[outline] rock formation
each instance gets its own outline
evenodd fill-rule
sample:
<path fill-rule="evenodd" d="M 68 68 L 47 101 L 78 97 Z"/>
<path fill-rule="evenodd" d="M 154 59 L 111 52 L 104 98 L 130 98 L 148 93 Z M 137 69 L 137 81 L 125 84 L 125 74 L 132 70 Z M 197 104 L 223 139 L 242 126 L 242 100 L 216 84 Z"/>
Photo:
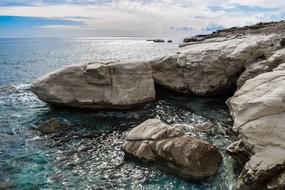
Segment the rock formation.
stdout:
<path fill-rule="evenodd" d="M 149 119 L 133 129 L 128 133 L 127 140 L 123 147 L 124 151 L 136 157 L 145 161 L 161 161 L 167 165 L 170 169 L 178 175 L 184 178 L 190 178 L 199 179 L 211 176 L 216 174 L 222 159 L 221 155 L 216 147 L 208 143 L 194 138 L 188 135 L 186 135 L 180 130 L 175 127 L 163 123 L 157 119 Z"/>
<path fill-rule="evenodd" d="M 163 86 L 172 90 L 183 93 L 199 95 L 212 95 L 223 94 L 227 91 L 235 86 L 239 76 L 244 70 L 246 65 L 254 63 L 262 57 L 265 59 L 271 55 L 271 52 L 277 48 L 281 39 L 281 35 L 271 34 L 269 35 L 248 35 L 235 37 L 211 39 L 185 47 L 175 54 L 156 59 L 149 62 L 152 68 L 154 81 Z"/>
<path fill-rule="evenodd" d="M 129 63 L 111 62 L 98 62 L 87 64 L 71 66 L 46 75 L 34 83 L 32 90 L 40 99 L 49 103 L 82 108 L 114 108 L 118 109 L 136 106 L 155 99 L 154 83 L 181 93 L 207 96 L 212 95 L 222 95 L 237 86 L 238 90 L 227 102 L 234 120 L 234 130 L 240 133 L 241 140 L 232 144 L 226 151 L 241 163 L 246 162 L 237 182 L 239 189 L 284 189 L 285 183 L 285 39 L 284 31 L 285 22 L 260 23 L 252 26 L 220 30 L 209 35 L 202 35 L 187 39 L 178 52 L 169 55 L 144 62 Z M 162 161 L 178 175 L 199 179 L 213 175 L 217 172 L 221 157 L 216 147 L 207 143 L 186 135 L 175 127 L 164 124 L 157 120 L 148 120 L 130 131 L 127 138 L 127 142 L 123 147 L 124 151 L 146 161 Z M 196 127 L 202 131 L 209 131 L 213 126 L 207 124 Z"/>
<path fill-rule="evenodd" d="M 131 63 L 109 62 L 94 62 L 94 63 L 70 66 L 52 73 L 47 74 L 36 81 L 33 85 L 31 89 L 40 99 L 48 103 L 81 108 L 98 108 L 96 109 L 112 108 L 119 109 L 124 108 L 128 108 L 139 105 L 146 102 L 152 101 L 155 97 L 155 93 L 151 70 L 147 64 L 143 63 Z"/>
<path fill-rule="evenodd" d="M 284 64 L 282 64 L 271 72 L 261 74 L 256 77 L 245 82 L 245 84 L 236 92 L 234 96 L 227 101 L 229 108 L 234 120 L 234 129 L 240 133 L 243 142 L 249 151 L 251 156 L 249 161 L 245 165 L 238 179 L 238 189 L 251 189 L 259 187 L 265 187 L 270 190 L 270 184 L 274 183 L 276 186 L 276 181 L 272 182 L 272 180 L 277 180 L 277 175 L 279 179 L 283 179 L 283 182 L 280 182 L 278 189 L 283 189 L 279 186 L 285 183 L 284 178 L 279 176 L 284 176 L 283 171 L 285 168 L 285 88 L 285 73 Z"/>

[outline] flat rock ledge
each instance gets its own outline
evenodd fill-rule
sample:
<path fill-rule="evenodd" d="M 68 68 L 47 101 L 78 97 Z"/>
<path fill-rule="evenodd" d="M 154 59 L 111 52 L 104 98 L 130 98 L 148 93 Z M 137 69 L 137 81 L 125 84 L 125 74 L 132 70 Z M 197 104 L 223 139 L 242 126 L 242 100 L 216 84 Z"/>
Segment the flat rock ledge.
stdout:
<path fill-rule="evenodd" d="M 172 172 L 183 178 L 200 179 L 206 178 L 216 174 L 222 161 L 222 157 L 217 147 L 206 142 L 197 139 L 185 134 L 177 128 L 163 123 L 157 119 L 149 119 L 132 129 L 127 136 L 127 141 L 123 146 L 123 150 L 127 153 L 147 162 L 155 161 L 159 161 L 166 164 Z"/>
<path fill-rule="evenodd" d="M 146 63 L 140 62 L 93 62 L 93 63 L 69 66 L 54 72 L 45 75 L 37 80 L 32 86 L 31 90 L 42 100 L 48 103 L 72 107 L 83 108 L 108 109 L 123 109 L 137 106 L 155 99 L 155 92 L 151 69 Z"/>
<path fill-rule="evenodd" d="M 237 181 L 237 189 L 243 190 L 252 189 L 285 189 L 285 105 L 285 62 L 272 71 L 261 74 L 251 79 L 246 81 L 244 85 L 236 92 L 234 96 L 227 101 L 229 108 L 234 120 L 234 129 L 240 133 L 241 137 L 241 142 L 235 143 L 228 148 L 233 157 L 238 157 L 245 153 L 249 153 L 249 159 L 246 163 Z"/>

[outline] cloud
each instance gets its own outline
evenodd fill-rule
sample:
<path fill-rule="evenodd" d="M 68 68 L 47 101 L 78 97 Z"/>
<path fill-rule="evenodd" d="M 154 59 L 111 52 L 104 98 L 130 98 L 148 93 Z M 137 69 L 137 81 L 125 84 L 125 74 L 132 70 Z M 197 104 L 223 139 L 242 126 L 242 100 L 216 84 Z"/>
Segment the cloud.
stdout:
<path fill-rule="evenodd" d="M 184 26 L 182 27 L 169 27 L 170 30 L 183 31 L 190 31 L 194 29 L 191 27 Z"/>
<path fill-rule="evenodd" d="M 44 25 L 42 26 L 38 26 L 38 28 L 45 29 L 61 30 L 77 30 L 81 29 L 81 26 L 73 25 Z"/>
<path fill-rule="evenodd" d="M 80 22 L 80 30 L 85 32 L 89 30 L 92 35 L 99 35 L 103 34 L 114 35 L 137 35 L 152 36 L 173 35 L 177 34 L 182 35 L 190 35 L 200 33 L 204 33 L 213 29 L 213 28 L 239 26 L 252 24 L 265 21 L 284 19 L 285 0 L 275 0 L 269 3 L 267 0 L 170 0 L 56 0 L 40 0 L 28 1 L 24 0 L 20 2 L 15 0 L 1 0 L 0 7 L 0 15 L 28 17 L 65 20 Z M 65 24 L 52 23 L 50 24 L 41 24 L 37 26 L 56 25 L 67 25 Z"/>
<path fill-rule="evenodd" d="M 266 8 L 258 6 L 247 5 L 237 4 L 230 4 L 225 6 L 221 5 L 211 5 L 210 4 L 209 9 L 215 12 L 216 11 L 234 12 L 245 12 L 249 13 L 256 12 L 262 13 L 263 12 L 269 12 L 278 11 L 278 8 Z"/>
<path fill-rule="evenodd" d="M 213 31 L 220 30 L 226 28 L 224 26 L 219 24 L 214 24 L 212 23 L 210 24 L 204 28 L 202 28 L 202 31 L 212 32 Z"/>

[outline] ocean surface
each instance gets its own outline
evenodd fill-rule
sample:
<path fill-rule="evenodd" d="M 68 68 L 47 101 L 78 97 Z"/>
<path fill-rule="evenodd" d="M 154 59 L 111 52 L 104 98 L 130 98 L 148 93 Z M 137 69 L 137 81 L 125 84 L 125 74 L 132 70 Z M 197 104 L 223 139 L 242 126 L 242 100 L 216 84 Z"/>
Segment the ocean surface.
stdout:
<path fill-rule="evenodd" d="M 30 90 L 31 83 L 39 76 L 67 65 L 90 62 L 101 59 L 124 60 L 146 60 L 174 52 L 178 46 L 178 41 L 174 39 L 174 43 L 158 43 L 148 42 L 143 38 L 48 38 L 44 39 L 0 39 L 0 188 L 21 189 L 83 189 L 137 189 L 170 190 L 174 189 L 205 190 L 224 190 L 231 189 L 234 179 L 233 160 L 225 154 L 225 148 L 237 138 L 231 130 L 230 114 L 224 103 L 225 99 L 214 98 L 203 98 L 179 95 L 162 89 L 157 96 L 157 100 L 142 107 L 130 110 L 118 111 L 111 110 L 91 111 L 51 107 L 37 98 Z M 206 121 L 211 121 L 217 123 L 217 128 L 207 133 L 199 133 L 189 129 L 188 134 L 205 140 L 218 146 L 223 154 L 223 163 L 218 174 L 214 177 L 202 182 L 182 180 L 174 175 L 165 171 L 162 167 L 152 164 L 145 164 L 135 159 L 125 156 L 121 149 L 128 131 L 143 121 L 150 118 L 159 118 L 168 123 L 188 125 L 192 123 L 200 123 Z M 40 123 L 52 118 L 56 118 L 74 126 L 63 134 L 41 136 L 35 129 Z"/>

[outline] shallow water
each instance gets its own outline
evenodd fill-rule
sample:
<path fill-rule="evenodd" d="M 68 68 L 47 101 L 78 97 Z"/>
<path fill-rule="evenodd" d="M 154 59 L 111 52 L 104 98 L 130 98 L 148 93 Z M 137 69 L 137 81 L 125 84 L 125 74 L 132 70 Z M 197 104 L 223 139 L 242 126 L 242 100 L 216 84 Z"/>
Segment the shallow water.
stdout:
<path fill-rule="evenodd" d="M 225 149 L 236 137 L 230 130 L 231 124 L 228 120 L 230 116 L 223 100 L 216 98 L 199 98 L 179 95 L 162 91 L 157 100 L 142 107 L 131 110 L 119 111 L 80 111 L 75 109 L 57 108 L 51 107 L 39 100 L 30 92 L 30 86 L 33 80 L 45 73 L 70 64 L 88 62 L 97 59 L 143 60 L 170 53 L 176 49 L 178 43 L 168 44 L 157 44 L 137 38 L 92 38 L 90 39 L 0 39 L 0 173 L 0 184 L 9 186 L 13 189 L 94 189 L 98 188 L 109 189 L 177 189 L 210 190 L 231 189 L 233 178 L 232 160 L 225 153 Z M 218 175 L 202 183 L 182 180 L 158 167 L 150 164 L 144 164 L 134 159 L 125 156 L 121 149 L 122 145 L 129 130 L 148 118 L 159 118 L 170 124 L 183 124 L 200 123 L 204 121 L 211 121 L 216 123 L 218 127 L 213 131 L 206 133 L 198 133 L 189 128 L 188 133 L 218 146 L 223 154 L 224 161 Z M 74 126 L 64 133 L 47 136 L 41 136 L 33 129 L 41 122 L 51 118 L 57 118 Z"/>

